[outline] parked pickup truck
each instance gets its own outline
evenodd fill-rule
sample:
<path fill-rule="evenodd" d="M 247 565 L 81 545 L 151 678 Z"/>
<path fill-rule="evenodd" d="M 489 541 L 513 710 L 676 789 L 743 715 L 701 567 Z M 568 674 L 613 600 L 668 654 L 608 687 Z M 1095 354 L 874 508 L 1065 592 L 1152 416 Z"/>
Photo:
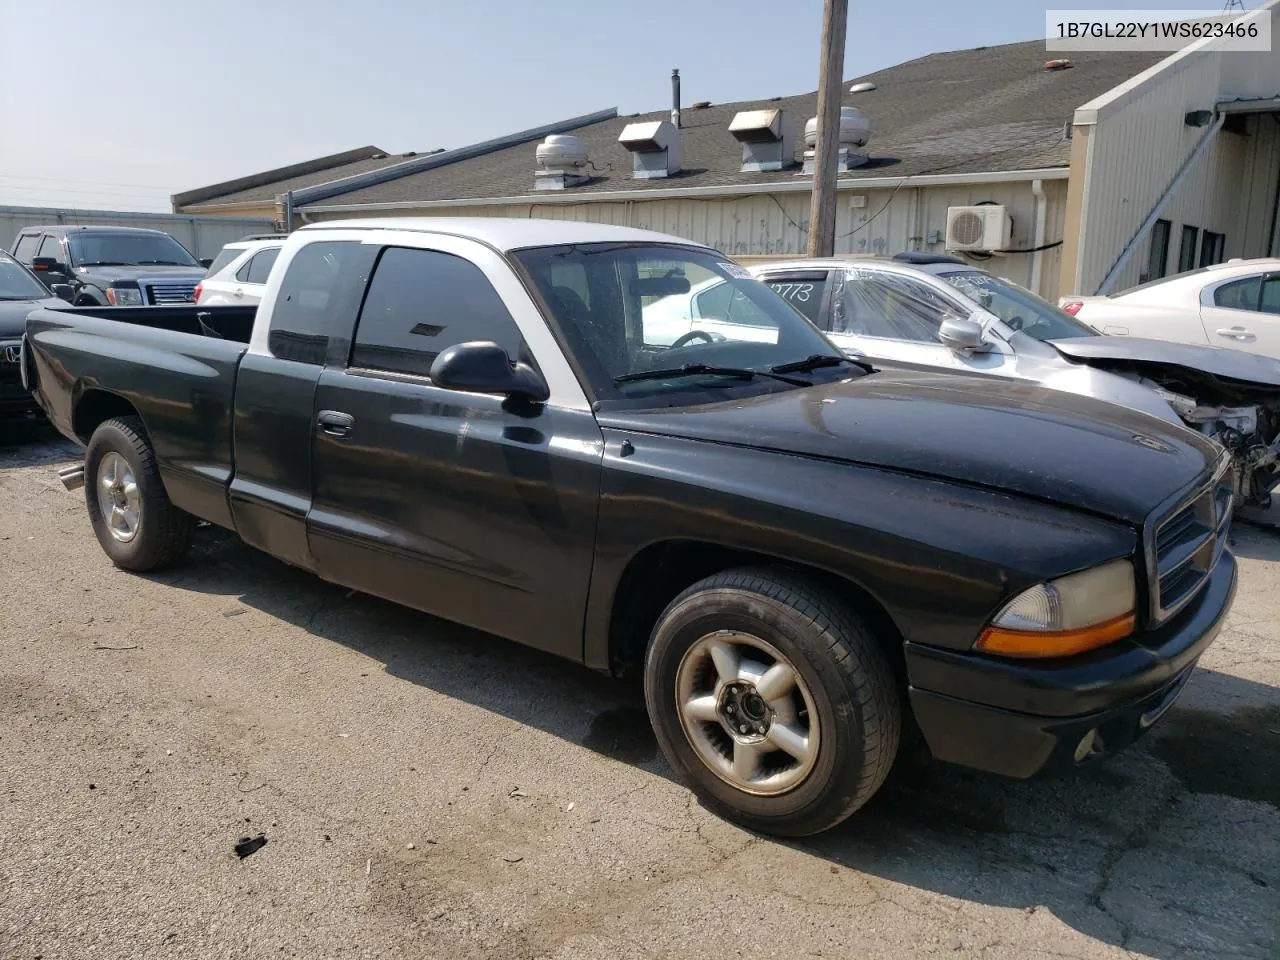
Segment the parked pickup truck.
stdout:
<path fill-rule="evenodd" d="M 195 290 L 211 260 L 198 260 L 169 234 L 156 230 L 129 227 L 52 225 L 27 227 L 18 234 L 13 247 L 14 257 L 37 273 L 55 294 L 78 306 L 109 305 L 122 306 L 196 303 Z"/>
<path fill-rule="evenodd" d="M 829 828 L 868 801 L 890 771 L 903 729 L 918 730 L 935 758 L 1018 778 L 1095 761 L 1124 747 L 1165 713 L 1218 631 L 1235 593 L 1236 563 L 1225 546 L 1232 497 L 1224 449 L 1179 425 L 1079 396 L 964 374 L 874 371 L 848 358 L 773 292 L 715 250 L 645 231 L 581 223 L 466 218 L 352 221 L 305 227 L 286 240 L 259 307 L 39 310 L 28 318 L 23 371 L 54 425 L 86 446 L 85 463 L 63 479 L 84 486 L 90 523 L 105 552 L 121 568 L 144 572 L 180 560 L 199 517 L 235 531 L 249 544 L 328 580 L 616 673 L 642 668 L 650 717 L 668 761 L 711 808 L 758 831 L 801 836 Z M 645 309 L 714 276 L 734 286 L 718 330 L 656 343 Z"/>

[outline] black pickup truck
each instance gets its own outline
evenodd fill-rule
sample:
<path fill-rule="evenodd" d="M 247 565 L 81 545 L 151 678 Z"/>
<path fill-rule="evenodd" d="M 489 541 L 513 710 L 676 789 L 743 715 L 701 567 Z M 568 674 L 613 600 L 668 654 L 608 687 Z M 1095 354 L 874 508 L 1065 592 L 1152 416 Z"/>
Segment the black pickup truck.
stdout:
<path fill-rule="evenodd" d="M 203 279 L 211 260 L 198 260 L 169 234 L 153 229 L 94 225 L 54 225 L 25 227 L 14 240 L 13 256 L 38 274 L 54 293 L 77 306 L 109 305 L 124 306 L 196 303 L 195 286 Z"/>
<path fill-rule="evenodd" d="M 120 568 L 146 571 L 181 559 L 198 517 L 236 531 L 249 544 L 327 579 L 613 672 L 642 668 L 650 717 L 668 761 L 713 810 L 763 832 L 803 836 L 834 825 L 868 800 L 889 772 L 904 728 L 919 733 L 936 758 L 1017 778 L 1099 760 L 1126 746 L 1167 710 L 1218 631 L 1234 596 L 1237 564 L 1225 546 L 1232 494 L 1224 449 L 1181 426 L 1079 396 L 962 375 L 869 369 L 847 358 L 778 296 L 714 250 L 648 232 L 586 224 L 470 218 L 375 220 L 308 226 L 287 239 L 258 308 L 72 309 L 31 314 L 23 354 L 23 374 L 56 427 L 86 446 L 85 464 L 63 476 L 69 488 L 84 484 L 89 519 L 102 548 Z M 720 315 L 673 334 L 669 298 L 718 276 L 733 286 Z"/>

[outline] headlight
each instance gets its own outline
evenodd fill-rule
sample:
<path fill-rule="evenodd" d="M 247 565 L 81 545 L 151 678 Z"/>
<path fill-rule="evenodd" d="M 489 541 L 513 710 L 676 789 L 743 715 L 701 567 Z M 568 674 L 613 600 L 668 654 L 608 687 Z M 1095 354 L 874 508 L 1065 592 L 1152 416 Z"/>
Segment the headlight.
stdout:
<path fill-rule="evenodd" d="M 141 290 L 137 287 L 125 287 L 108 287 L 106 292 L 109 303 L 116 306 L 138 306 L 142 304 Z"/>
<path fill-rule="evenodd" d="M 995 616 L 976 644 L 976 648 L 983 652 L 1012 657 L 1061 657 L 1101 647 L 1131 634 L 1135 625 L 1136 588 L 1133 563 L 1128 560 L 1118 560 L 1032 587 L 1015 597 Z"/>

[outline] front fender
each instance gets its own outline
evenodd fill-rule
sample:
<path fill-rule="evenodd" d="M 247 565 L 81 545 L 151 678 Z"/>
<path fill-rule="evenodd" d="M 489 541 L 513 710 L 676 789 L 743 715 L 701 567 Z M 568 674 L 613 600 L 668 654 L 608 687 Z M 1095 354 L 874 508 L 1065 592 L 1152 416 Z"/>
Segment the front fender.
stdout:
<path fill-rule="evenodd" d="M 1138 532 L 1125 524 L 991 488 L 809 457 L 778 454 L 753 448 L 618 431 L 606 428 L 597 540 L 585 629 L 584 659 L 590 666 L 607 669 L 610 625 L 616 595 L 632 559 L 654 542 L 679 541 L 721 546 L 815 569 L 845 580 L 874 599 L 906 641 L 967 651 L 995 611 L 1010 597 L 1033 584 L 1137 552 Z"/>

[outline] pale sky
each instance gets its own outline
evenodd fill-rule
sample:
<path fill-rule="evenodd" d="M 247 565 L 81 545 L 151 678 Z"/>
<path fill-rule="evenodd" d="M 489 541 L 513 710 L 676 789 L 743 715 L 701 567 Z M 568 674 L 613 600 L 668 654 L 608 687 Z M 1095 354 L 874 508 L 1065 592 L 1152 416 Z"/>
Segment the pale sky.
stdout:
<path fill-rule="evenodd" d="M 669 71 L 680 68 L 684 105 L 699 100 L 721 102 L 801 93 L 817 87 L 822 0 L 452 0 L 214 0 L 205 4 L 189 0 L 0 0 L 0 204 L 147 211 L 168 210 L 170 193 L 370 143 L 393 152 L 450 148 L 615 105 L 624 114 L 665 108 L 670 103 Z M 1010 0 L 850 1 L 846 78 L 935 52 L 1043 38 L 1046 8 L 1097 8 L 1104 4 Z M 1111 7 L 1168 9 L 1170 0 L 1126 0 Z"/>

